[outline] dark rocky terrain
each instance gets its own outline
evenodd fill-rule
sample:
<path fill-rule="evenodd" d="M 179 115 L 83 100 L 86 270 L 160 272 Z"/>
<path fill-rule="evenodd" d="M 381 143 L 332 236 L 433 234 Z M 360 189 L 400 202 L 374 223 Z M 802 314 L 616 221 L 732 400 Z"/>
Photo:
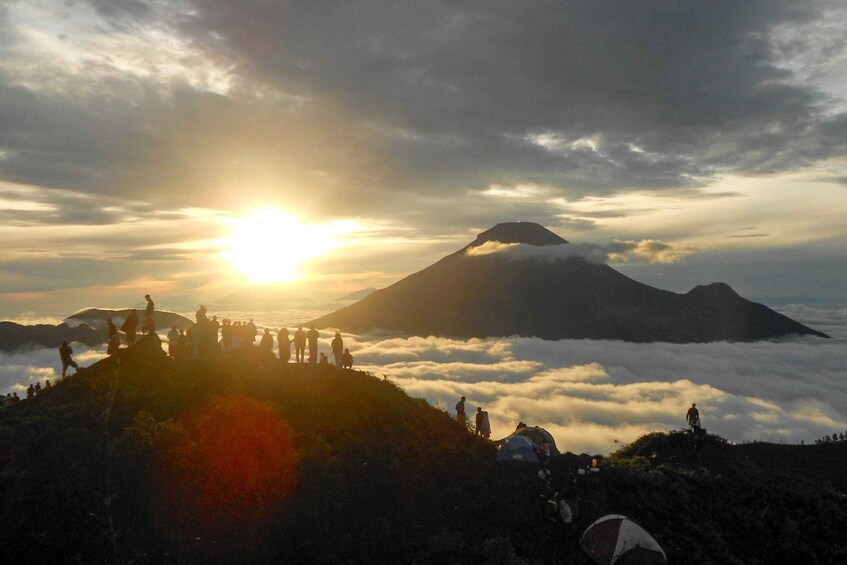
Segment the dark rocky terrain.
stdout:
<path fill-rule="evenodd" d="M 513 243 L 542 248 L 567 247 L 569 242 L 535 223 L 509 223 L 498 225 L 479 235 L 474 242 L 425 269 L 374 293 L 356 303 L 314 320 L 317 328 L 331 327 L 353 332 L 382 330 L 406 335 L 458 337 L 531 336 L 552 340 L 567 339 L 622 340 L 634 342 L 674 342 L 755 341 L 793 335 L 827 336 L 757 303 L 744 299 L 723 282 L 699 286 L 684 294 L 665 291 L 632 280 L 609 266 L 575 255 L 514 258 L 505 253 L 469 255 L 468 250 L 490 242 Z"/>
<path fill-rule="evenodd" d="M 569 473 L 577 478 L 578 513 L 574 526 L 549 521 L 541 514 L 546 488 L 536 476 L 538 464 L 494 462 L 495 445 L 468 432 L 446 413 L 408 396 L 390 381 L 359 372 L 310 365 L 284 366 L 250 348 L 214 359 L 177 361 L 165 357 L 155 336 L 146 336 L 136 345 L 81 371 L 37 397 L 0 410 L 0 538 L 5 563 L 205 563 L 589 563 L 577 546 L 578 535 L 595 519 L 609 513 L 624 513 L 651 533 L 666 551 L 670 563 L 721 564 L 844 563 L 847 558 L 847 442 L 804 446 L 762 444 L 730 445 L 719 437 L 678 432 L 648 434 L 608 457 L 598 456 L 600 472 L 578 475 L 593 456 L 566 452 L 551 459 L 554 489 L 570 484 Z"/>

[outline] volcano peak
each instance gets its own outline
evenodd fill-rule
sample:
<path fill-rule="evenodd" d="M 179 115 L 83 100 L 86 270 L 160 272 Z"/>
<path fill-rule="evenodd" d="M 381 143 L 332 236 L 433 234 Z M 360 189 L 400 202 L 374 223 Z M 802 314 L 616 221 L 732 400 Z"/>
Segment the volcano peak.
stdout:
<path fill-rule="evenodd" d="M 533 222 L 506 222 L 497 224 L 491 228 L 479 234 L 476 239 L 467 247 L 477 247 L 487 242 L 494 241 L 505 243 L 518 243 L 539 246 L 567 244 L 567 241 L 541 225 Z"/>

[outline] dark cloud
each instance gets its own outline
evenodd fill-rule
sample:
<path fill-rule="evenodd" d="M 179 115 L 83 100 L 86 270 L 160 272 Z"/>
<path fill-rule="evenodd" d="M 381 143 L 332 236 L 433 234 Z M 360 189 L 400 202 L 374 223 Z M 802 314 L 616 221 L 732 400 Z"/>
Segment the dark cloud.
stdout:
<path fill-rule="evenodd" d="M 0 147 L 5 151 L 0 174 L 9 180 L 149 199 L 158 203 L 230 205 L 246 196 L 282 204 L 297 199 L 307 208 L 322 209 L 322 203 L 356 191 L 347 209 L 353 215 L 397 213 L 408 221 L 421 221 L 404 198 L 459 198 L 493 184 L 543 183 L 568 198 L 631 188 L 697 189 L 722 171 L 772 172 L 786 170 L 845 151 L 845 116 L 827 118 L 818 111 L 825 98 L 777 63 L 789 52 L 768 39 L 774 27 L 806 24 L 820 15 L 817 3 L 773 2 L 658 3 L 462 2 L 232 2 L 220 0 L 178 3 L 88 0 L 100 15 L 115 26 L 110 32 L 143 37 L 146 29 L 182 34 L 194 50 L 232 70 L 235 87 L 221 94 L 205 91 L 186 79 L 163 91 L 140 76 L 100 75 L 83 97 L 30 89 L 0 77 Z M 472 212 L 455 208 L 450 217 L 467 214 L 464 224 L 473 222 Z M 531 216 L 550 220 L 552 213 L 529 210 Z"/>

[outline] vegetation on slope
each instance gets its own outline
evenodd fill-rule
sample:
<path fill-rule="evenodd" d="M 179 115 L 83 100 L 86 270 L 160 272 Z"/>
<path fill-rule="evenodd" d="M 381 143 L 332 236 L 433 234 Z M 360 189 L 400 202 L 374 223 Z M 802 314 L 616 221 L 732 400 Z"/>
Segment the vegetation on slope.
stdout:
<path fill-rule="evenodd" d="M 408 396 L 390 382 L 356 371 L 336 371 L 333 367 L 279 365 L 247 351 L 211 362 L 179 363 L 165 357 L 154 338 L 145 338 L 140 344 L 68 378 L 34 400 L 0 410 L 0 544 L 15 563 L 277 563 L 281 562 L 552 563 L 588 563 L 577 547 L 578 534 L 595 519 L 608 513 L 625 513 L 656 536 L 673 563 L 841 563 L 847 556 L 842 533 L 847 525 L 843 483 L 804 479 L 791 469 L 768 469 L 759 459 L 708 435 L 696 453 L 688 433 L 650 434 L 601 462 L 601 472 L 578 475 L 580 502 L 576 526 L 550 522 L 541 516 L 543 488 L 535 465 L 494 463 L 494 444 L 469 434 L 445 413 Z M 576 469 L 590 465 L 591 456 L 566 454 L 550 461 L 555 486 L 561 486 Z"/>

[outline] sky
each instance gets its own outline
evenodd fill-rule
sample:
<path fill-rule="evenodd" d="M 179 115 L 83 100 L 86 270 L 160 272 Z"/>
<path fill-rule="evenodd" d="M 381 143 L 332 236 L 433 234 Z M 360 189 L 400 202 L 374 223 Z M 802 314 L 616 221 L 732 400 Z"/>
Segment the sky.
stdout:
<path fill-rule="evenodd" d="M 446 1 L 3 0 L 0 11 L 0 319 L 61 317 L 85 306 L 119 307 L 140 303 L 144 294 L 212 301 L 246 285 L 277 280 L 296 290 L 333 298 L 367 286 L 383 287 L 462 247 L 498 221 L 537 221 L 572 242 L 665 252 L 618 254 L 615 266 L 639 281 L 679 292 L 715 281 L 726 282 L 744 296 L 773 306 L 847 304 L 847 15 L 840 1 L 653 2 Z"/>

